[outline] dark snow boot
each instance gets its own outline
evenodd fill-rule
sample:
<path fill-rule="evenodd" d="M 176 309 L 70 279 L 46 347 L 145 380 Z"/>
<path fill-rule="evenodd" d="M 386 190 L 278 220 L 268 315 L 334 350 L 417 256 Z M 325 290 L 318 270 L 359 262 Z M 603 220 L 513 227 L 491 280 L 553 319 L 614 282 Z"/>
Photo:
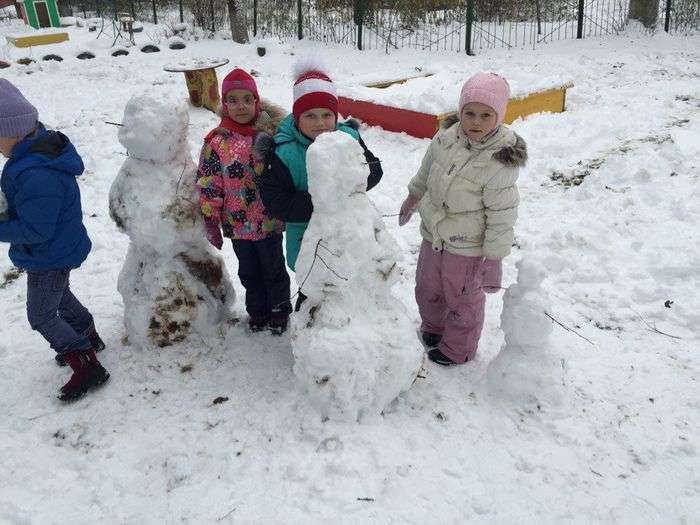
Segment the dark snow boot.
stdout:
<path fill-rule="evenodd" d="M 287 330 L 289 317 L 288 314 L 273 314 L 270 319 L 269 327 L 272 335 L 282 335 Z"/>
<path fill-rule="evenodd" d="M 102 384 L 110 378 L 109 374 L 98 361 L 93 349 L 81 350 L 65 354 L 65 360 L 72 369 L 73 373 L 70 379 L 59 391 L 58 398 L 63 401 L 70 401 L 81 397 L 86 394 L 89 390 Z"/>
<path fill-rule="evenodd" d="M 439 344 L 442 338 L 442 335 L 422 331 L 421 334 L 421 339 L 424 345 L 429 349 L 436 348 Z"/>
<path fill-rule="evenodd" d="M 270 317 L 266 315 L 250 315 L 248 323 L 249 329 L 254 333 L 263 331 L 267 328 L 270 321 Z"/>
<path fill-rule="evenodd" d="M 92 330 L 87 336 L 89 340 L 91 345 L 95 352 L 99 352 L 103 350 L 106 345 L 100 337 L 96 330 Z M 58 354 L 54 357 L 56 361 L 59 366 L 66 366 L 67 364 L 64 358 L 64 354 Z"/>
<path fill-rule="evenodd" d="M 428 358 L 432 361 L 440 365 L 445 366 L 449 366 L 457 364 L 457 363 L 453 361 L 448 357 L 444 355 L 441 351 L 435 348 L 428 352 Z"/>

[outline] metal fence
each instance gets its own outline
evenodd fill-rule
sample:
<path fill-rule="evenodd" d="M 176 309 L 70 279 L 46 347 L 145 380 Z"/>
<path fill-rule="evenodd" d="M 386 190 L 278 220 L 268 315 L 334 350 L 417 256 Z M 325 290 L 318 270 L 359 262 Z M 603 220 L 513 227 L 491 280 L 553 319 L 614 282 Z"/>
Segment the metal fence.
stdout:
<path fill-rule="evenodd" d="M 247 0 L 247 20 L 253 35 L 263 37 L 300 38 L 351 45 L 361 49 L 395 49 L 408 47 L 425 50 L 447 50 L 472 54 L 484 49 L 500 47 L 533 47 L 556 40 L 596 37 L 619 33 L 629 21 L 629 0 L 502 0 L 498 2 L 486 0 Z M 660 0 L 660 24 L 668 32 L 697 30 L 699 26 L 700 0 Z"/>
<path fill-rule="evenodd" d="M 594 37 L 619 33 L 628 24 L 630 0 L 238 0 L 250 34 L 259 37 L 293 38 L 348 45 L 363 49 L 389 49 L 407 48 L 475 53 L 490 48 L 503 47 L 507 48 L 532 47 L 557 40 Z M 61 3 L 71 6 L 76 14 L 111 17 L 115 11 L 131 13 L 139 20 L 160 23 L 184 20 L 207 31 L 229 28 L 226 0 L 79 0 Z M 657 27 L 673 33 L 697 31 L 700 26 L 700 0 L 648 0 L 659 9 Z"/>

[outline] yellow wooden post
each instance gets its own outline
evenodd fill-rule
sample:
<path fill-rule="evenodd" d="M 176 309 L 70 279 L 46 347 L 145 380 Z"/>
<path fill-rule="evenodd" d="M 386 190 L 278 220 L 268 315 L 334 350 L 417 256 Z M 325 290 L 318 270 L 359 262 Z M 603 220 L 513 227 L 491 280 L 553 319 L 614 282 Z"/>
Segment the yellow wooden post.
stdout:
<path fill-rule="evenodd" d="M 191 63 L 187 62 L 175 65 L 167 66 L 164 69 L 171 72 L 183 72 L 185 75 L 186 84 L 189 95 L 190 101 L 195 107 L 204 107 L 214 112 L 217 111 L 220 100 L 219 88 L 217 76 L 215 68 L 227 63 L 228 59 L 207 61 L 198 60 Z"/>

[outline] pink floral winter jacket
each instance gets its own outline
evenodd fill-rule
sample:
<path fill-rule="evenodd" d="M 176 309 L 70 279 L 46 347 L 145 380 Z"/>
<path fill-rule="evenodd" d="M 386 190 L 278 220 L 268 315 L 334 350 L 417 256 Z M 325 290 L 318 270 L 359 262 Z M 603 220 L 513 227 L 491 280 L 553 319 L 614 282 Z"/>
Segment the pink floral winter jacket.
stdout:
<path fill-rule="evenodd" d="M 199 163 L 197 185 L 200 191 L 200 209 L 206 221 L 221 225 L 225 237 L 241 240 L 261 240 L 273 233 L 281 233 L 284 229 L 284 223 L 267 215 L 261 199 L 258 185 L 264 166 L 264 159 L 256 158 L 253 149 L 255 137 L 243 135 L 224 128 L 217 128 L 209 137 L 202 149 Z M 256 125 L 257 132 L 266 132 L 265 125 L 274 130 L 269 113 L 263 120 L 263 126 Z M 263 106 L 263 112 L 271 110 Z"/>

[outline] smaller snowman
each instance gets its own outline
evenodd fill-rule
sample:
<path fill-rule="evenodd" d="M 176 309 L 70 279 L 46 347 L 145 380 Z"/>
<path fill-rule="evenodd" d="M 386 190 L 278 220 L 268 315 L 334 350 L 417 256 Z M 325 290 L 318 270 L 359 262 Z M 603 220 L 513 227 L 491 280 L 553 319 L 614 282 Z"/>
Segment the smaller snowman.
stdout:
<path fill-rule="evenodd" d="M 110 214 L 120 230 L 128 234 L 130 239 L 129 249 L 118 280 L 118 289 L 123 298 L 126 330 L 130 342 L 142 347 L 164 347 L 185 340 L 192 334 L 203 336 L 214 334 L 223 321 L 230 316 L 235 299 L 234 290 L 222 259 L 211 247 L 205 236 L 203 221 L 198 210 L 198 193 L 195 185 L 196 168 L 188 152 L 187 131 L 189 117 L 184 103 L 159 99 L 144 95 L 132 98 L 127 104 L 119 134 L 120 143 L 127 149 L 128 155 L 111 187 L 109 196 Z"/>
<path fill-rule="evenodd" d="M 545 274 L 541 265 L 524 258 L 516 264 L 518 271 L 517 284 L 511 285 L 504 294 L 501 318 L 501 327 L 504 333 L 505 343 L 500 352 L 489 365 L 487 371 L 487 383 L 489 391 L 497 397 L 515 406 L 521 407 L 532 413 L 543 411 L 552 413 L 561 409 L 565 398 L 564 375 L 561 361 L 555 354 L 550 341 L 550 337 L 553 329 L 551 320 L 544 314 L 550 309 L 550 301 L 548 295 L 541 287 Z"/>
<path fill-rule="evenodd" d="M 361 145 L 348 134 L 337 131 L 320 135 L 308 149 L 306 157 L 309 189 L 314 205 L 313 215 L 305 232 L 296 267 L 297 280 L 306 299 L 300 312 L 293 319 L 292 347 L 295 360 L 294 372 L 325 418 L 353 421 L 380 414 L 400 394 L 411 386 L 422 365 L 424 352 L 415 342 L 413 324 L 404 306 L 390 291 L 397 278 L 398 245 L 387 231 L 380 215 L 366 195 L 368 169 Z"/>

